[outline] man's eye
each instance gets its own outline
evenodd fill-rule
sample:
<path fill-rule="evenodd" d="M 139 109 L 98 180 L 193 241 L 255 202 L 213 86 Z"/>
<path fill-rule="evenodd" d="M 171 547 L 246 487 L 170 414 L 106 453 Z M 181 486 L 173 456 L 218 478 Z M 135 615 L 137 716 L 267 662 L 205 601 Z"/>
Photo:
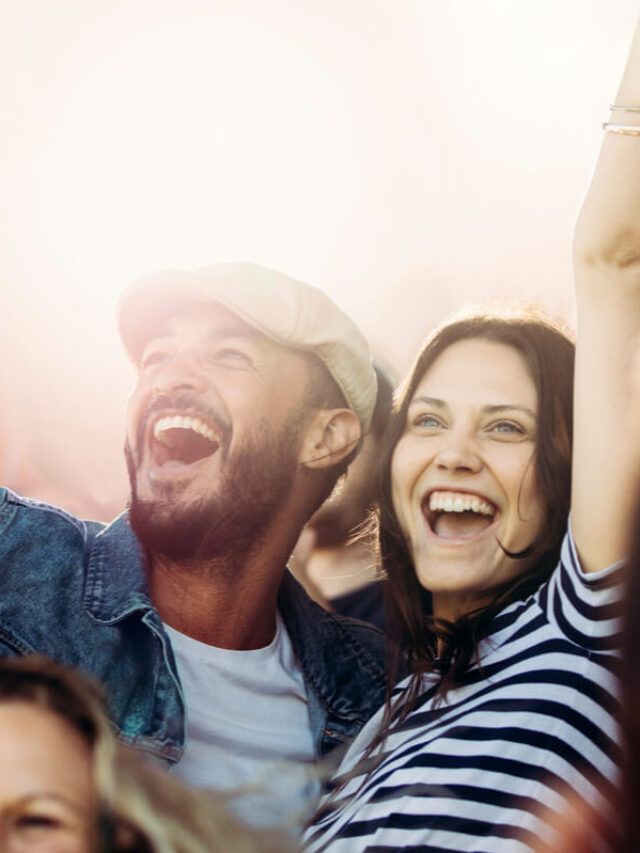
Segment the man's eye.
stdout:
<path fill-rule="evenodd" d="M 214 356 L 217 361 L 221 361 L 239 366 L 251 364 L 251 360 L 247 354 L 239 350 L 233 348 L 225 347 L 216 351 Z"/>
<path fill-rule="evenodd" d="M 169 357 L 168 353 L 161 351 L 153 351 L 144 355 L 141 361 L 141 366 L 143 369 L 166 362 Z"/>

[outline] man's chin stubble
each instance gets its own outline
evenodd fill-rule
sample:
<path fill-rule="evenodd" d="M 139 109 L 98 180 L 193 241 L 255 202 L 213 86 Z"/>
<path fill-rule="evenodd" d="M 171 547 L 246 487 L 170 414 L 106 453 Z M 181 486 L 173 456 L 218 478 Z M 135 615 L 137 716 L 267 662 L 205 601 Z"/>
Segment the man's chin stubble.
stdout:
<path fill-rule="evenodd" d="M 132 528 L 148 552 L 160 554 L 172 560 L 217 560 L 232 559 L 238 566 L 243 557 L 259 546 L 262 534 L 267 531 L 280 507 L 287 498 L 294 477 L 296 444 L 292 427 L 291 432 L 281 435 L 279 441 L 267 441 L 258 446 L 248 445 L 235 461 L 232 472 L 220 481 L 217 494 L 181 507 L 173 487 L 168 495 L 153 503 L 140 500 L 137 494 L 137 470 L 129 444 L 125 444 L 125 455 L 131 488 L 129 509 Z"/>

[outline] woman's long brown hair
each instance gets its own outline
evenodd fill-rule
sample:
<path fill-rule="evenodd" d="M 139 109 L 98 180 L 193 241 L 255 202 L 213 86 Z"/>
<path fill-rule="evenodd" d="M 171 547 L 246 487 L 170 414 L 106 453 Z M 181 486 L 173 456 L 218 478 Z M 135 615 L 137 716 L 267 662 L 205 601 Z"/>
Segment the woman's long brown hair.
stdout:
<path fill-rule="evenodd" d="M 391 723 L 405 717 L 415 704 L 425 673 L 436 673 L 436 698 L 442 699 L 449 690 L 462 684 L 471 663 L 476 659 L 478 645 L 496 614 L 511 602 L 528 597 L 547 579 L 558 561 L 569 512 L 573 417 L 574 343 L 560 325 L 536 310 L 523 309 L 506 313 L 476 313 L 450 322 L 436 330 L 427 341 L 400 391 L 384 441 L 381 457 L 378 521 L 380 563 L 387 576 L 386 591 L 389 684 L 385 716 L 381 732 L 372 747 L 383 741 Z M 407 410 L 418 384 L 428 369 L 447 348 L 459 340 L 477 338 L 510 346 L 522 356 L 537 390 L 539 414 L 534 462 L 536 483 L 544 504 L 545 522 L 541 536 L 521 553 L 513 554 L 503 549 L 512 557 L 538 556 L 533 566 L 515 579 L 494 590 L 490 603 L 452 623 L 434 619 L 431 610 L 431 597 L 417 579 L 406 539 L 399 526 L 392 504 L 391 463 L 394 450 L 406 427 Z M 395 681 L 407 665 L 412 677 L 402 695 L 391 704 L 391 694 Z"/>

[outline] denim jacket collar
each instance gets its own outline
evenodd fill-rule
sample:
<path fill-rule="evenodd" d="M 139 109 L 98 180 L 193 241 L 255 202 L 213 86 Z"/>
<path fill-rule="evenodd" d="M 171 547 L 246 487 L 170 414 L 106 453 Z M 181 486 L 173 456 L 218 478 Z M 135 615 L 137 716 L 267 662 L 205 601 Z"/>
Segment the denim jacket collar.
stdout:
<path fill-rule="evenodd" d="M 84 604 L 91 616 L 98 622 L 104 624 L 114 624 L 137 610 L 152 610 L 145 568 L 146 559 L 142 546 L 131 528 L 128 513 L 123 513 L 110 524 L 99 531 L 93 540 L 88 542 L 90 549 L 84 598 Z"/>
<path fill-rule="evenodd" d="M 361 726 L 381 704 L 385 688 L 385 674 L 380 653 L 376 656 L 359 638 L 363 634 L 354 631 L 352 622 L 339 619 L 321 607 L 309 597 L 290 572 L 286 570 L 279 594 L 279 607 L 307 684 L 311 687 L 330 716 Z M 382 649 L 382 639 L 379 630 L 361 624 L 361 629 L 371 634 L 373 639 L 379 636 L 378 647 Z M 363 684 L 370 685 L 363 697 Z"/>

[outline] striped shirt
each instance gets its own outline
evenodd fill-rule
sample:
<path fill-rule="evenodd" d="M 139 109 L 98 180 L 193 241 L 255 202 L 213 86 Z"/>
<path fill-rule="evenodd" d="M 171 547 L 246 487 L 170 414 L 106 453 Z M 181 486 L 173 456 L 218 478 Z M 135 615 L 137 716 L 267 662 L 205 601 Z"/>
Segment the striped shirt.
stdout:
<path fill-rule="evenodd" d="M 364 749 L 378 730 L 382 716 L 381 711 L 365 726 L 343 759 L 337 776 L 349 779 L 323 802 L 316 822 L 306 833 L 307 850 L 351 853 L 405 849 L 427 851 L 475 851 L 506 853 L 531 850 L 539 836 L 550 842 L 544 810 L 562 811 L 569 788 L 598 808 L 612 796 L 620 757 L 616 717 L 618 713 L 615 651 L 619 646 L 620 565 L 587 575 L 581 570 L 572 537 L 566 534 L 559 565 L 548 582 L 527 600 L 510 604 L 495 619 L 479 650 L 479 663 L 471 667 L 464 685 L 449 692 L 446 700 L 434 703 L 434 675 L 426 676 L 418 703 L 406 719 L 393 728 L 367 777 L 358 765 Z M 399 696 L 406 681 L 396 687 L 395 696 Z"/>

